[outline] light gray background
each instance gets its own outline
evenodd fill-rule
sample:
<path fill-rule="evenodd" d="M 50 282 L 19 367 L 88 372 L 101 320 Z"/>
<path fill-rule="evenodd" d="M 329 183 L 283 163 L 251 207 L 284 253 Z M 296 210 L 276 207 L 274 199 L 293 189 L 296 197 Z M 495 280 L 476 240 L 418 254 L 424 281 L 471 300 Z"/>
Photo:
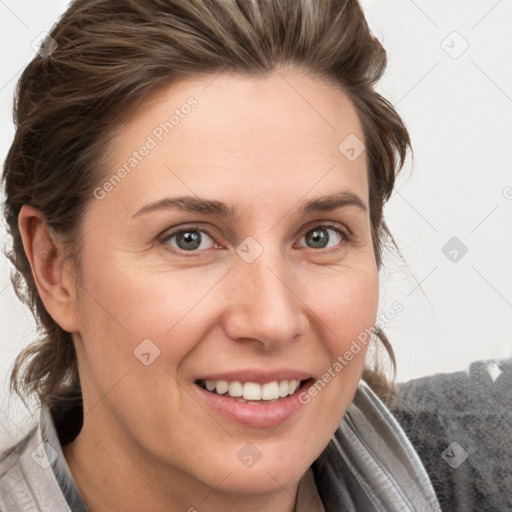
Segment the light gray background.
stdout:
<path fill-rule="evenodd" d="M 395 300 L 403 304 L 403 311 L 385 327 L 397 355 L 399 381 L 434 373 L 465 369 L 473 360 L 512 357 L 512 274 L 511 270 L 512 236 L 512 69 L 512 0 L 478 0 L 365 0 L 363 4 L 371 27 L 388 52 L 388 71 L 379 89 L 397 108 L 410 130 L 415 151 L 414 161 L 409 159 L 385 212 L 390 227 L 408 264 L 409 270 L 397 256 L 386 256 L 381 289 L 381 310 L 385 312 Z M 11 113 L 13 93 L 21 71 L 33 56 L 32 42 L 44 31 L 49 30 L 69 2 L 62 0 L 0 0 L 0 44 L 2 49 L 0 83 L 1 121 L 0 153 L 4 159 L 14 132 Z M 1 343 L 0 374 L 0 422 L 5 428 L 19 430 L 16 401 L 10 403 L 6 393 L 8 371 L 18 351 L 34 337 L 34 322 L 29 312 L 16 298 L 9 281 L 10 266 L 3 255 L 0 259 L 0 321 Z M 468 248 L 463 258 L 460 249 L 448 247 L 446 255 L 441 250 L 453 236 Z M 7 242 L 3 225 L 0 229 L 0 242 Z"/>

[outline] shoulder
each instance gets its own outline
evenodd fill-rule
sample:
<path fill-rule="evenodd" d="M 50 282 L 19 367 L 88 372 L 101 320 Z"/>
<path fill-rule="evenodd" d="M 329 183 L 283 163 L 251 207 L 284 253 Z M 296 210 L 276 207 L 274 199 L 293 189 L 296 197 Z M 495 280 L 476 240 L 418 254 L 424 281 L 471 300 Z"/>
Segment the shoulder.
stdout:
<path fill-rule="evenodd" d="M 473 363 L 467 371 L 437 375 L 414 380 L 398 385 L 397 394 L 389 406 L 416 449 L 430 477 L 443 509 L 452 510 L 512 510 L 512 359 L 504 361 L 481 361 Z"/>
<path fill-rule="evenodd" d="M 52 443 L 43 435 L 41 420 L 40 420 L 24 438 L 3 452 L 0 456 L 0 512 L 23 512 L 27 511 L 70 512 L 68 505 L 54 474 L 54 469 L 62 455 L 60 445 L 54 439 Z"/>
<path fill-rule="evenodd" d="M 18 507 L 20 499 L 24 500 L 23 496 L 27 489 L 24 472 L 21 461 L 34 436 L 37 427 L 35 427 L 24 438 L 12 446 L 4 450 L 0 455 L 0 512 L 15 510 L 22 510 Z"/>

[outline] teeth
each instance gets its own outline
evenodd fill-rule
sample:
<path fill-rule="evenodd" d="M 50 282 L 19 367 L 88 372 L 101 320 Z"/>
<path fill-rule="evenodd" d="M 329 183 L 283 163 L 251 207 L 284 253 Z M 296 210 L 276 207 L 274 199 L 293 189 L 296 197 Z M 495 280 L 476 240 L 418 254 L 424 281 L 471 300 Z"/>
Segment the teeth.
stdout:
<path fill-rule="evenodd" d="M 286 380 L 280 382 L 278 387 L 279 391 L 279 395 L 280 397 L 284 397 L 288 396 L 288 389 L 289 391 L 288 381 Z"/>
<path fill-rule="evenodd" d="M 219 394 L 224 394 L 228 391 L 229 385 L 227 381 L 217 381 L 216 384 L 216 392 Z"/>
<path fill-rule="evenodd" d="M 241 397 L 243 394 L 243 387 L 241 383 L 239 382 L 231 382 L 229 385 L 228 390 L 228 394 L 233 397 Z"/>
<path fill-rule="evenodd" d="M 296 380 L 289 380 L 288 383 L 288 394 L 293 394 L 298 388 L 300 384 L 300 382 Z"/>
<path fill-rule="evenodd" d="M 279 384 L 275 381 L 270 383 L 264 384 L 261 388 L 261 398 L 264 400 L 274 400 L 279 398 Z"/>
<path fill-rule="evenodd" d="M 254 383 L 249 382 L 244 384 L 243 389 L 243 398 L 246 400 L 261 400 L 261 391 L 262 393 L 261 385 Z"/>
<path fill-rule="evenodd" d="M 241 399 L 248 401 L 273 401 L 295 393 L 300 385 L 300 380 L 291 380 L 273 381 L 262 385 L 252 382 L 242 383 L 238 381 L 231 382 L 206 380 L 203 386 L 209 391 L 221 395 L 227 394 L 232 397 Z"/>

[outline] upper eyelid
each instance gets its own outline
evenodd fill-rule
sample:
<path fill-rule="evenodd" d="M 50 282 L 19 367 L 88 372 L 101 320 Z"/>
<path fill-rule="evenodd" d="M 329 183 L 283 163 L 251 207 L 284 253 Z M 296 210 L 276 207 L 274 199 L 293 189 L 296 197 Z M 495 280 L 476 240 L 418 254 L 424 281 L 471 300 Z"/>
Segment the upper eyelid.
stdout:
<path fill-rule="evenodd" d="M 175 228 L 171 228 L 171 230 L 166 230 L 158 237 L 165 241 L 172 237 L 177 235 L 180 233 L 190 231 L 198 231 L 206 233 L 210 238 L 215 239 L 214 235 L 210 231 L 209 229 L 205 228 L 200 225 L 196 225 L 192 224 L 193 225 L 183 227 Z"/>
<path fill-rule="evenodd" d="M 301 238 L 307 233 L 312 230 L 316 228 L 322 228 L 333 229 L 341 233 L 341 234 L 344 239 L 342 243 L 346 243 L 351 242 L 354 236 L 351 230 L 343 224 L 338 222 L 330 221 L 321 221 L 317 223 L 314 222 L 312 226 L 302 230 Z"/>

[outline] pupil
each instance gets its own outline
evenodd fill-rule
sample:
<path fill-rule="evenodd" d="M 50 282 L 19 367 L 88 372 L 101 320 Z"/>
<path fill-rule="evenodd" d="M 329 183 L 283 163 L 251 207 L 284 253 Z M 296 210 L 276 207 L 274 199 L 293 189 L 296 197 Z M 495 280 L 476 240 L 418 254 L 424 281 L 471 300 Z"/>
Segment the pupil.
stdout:
<path fill-rule="evenodd" d="M 329 240 L 329 237 L 326 229 L 316 229 L 309 232 L 306 236 L 308 240 L 312 245 L 312 247 L 317 248 L 322 248 L 326 246 Z"/>
<path fill-rule="evenodd" d="M 177 235 L 177 243 L 181 250 L 191 250 L 195 249 L 200 245 L 201 239 L 200 234 L 196 231 L 186 231 L 188 232 L 183 232 Z"/>

